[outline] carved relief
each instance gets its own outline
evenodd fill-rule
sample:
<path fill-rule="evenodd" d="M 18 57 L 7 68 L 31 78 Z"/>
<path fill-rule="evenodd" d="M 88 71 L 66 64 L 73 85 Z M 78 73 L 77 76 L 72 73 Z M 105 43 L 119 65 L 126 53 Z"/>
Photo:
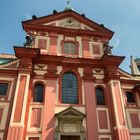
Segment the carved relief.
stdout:
<path fill-rule="evenodd" d="M 45 70 L 47 69 L 47 65 L 45 64 L 37 64 L 33 67 L 36 69 Z"/>
<path fill-rule="evenodd" d="M 69 28 L 78 29 L 82 29 L 82 27 L 81 23 L 80 23 L 76 21 L 72 18 L 66 18 L 66 19 L 59 21 L 58 26 L 61 27 Z"/>

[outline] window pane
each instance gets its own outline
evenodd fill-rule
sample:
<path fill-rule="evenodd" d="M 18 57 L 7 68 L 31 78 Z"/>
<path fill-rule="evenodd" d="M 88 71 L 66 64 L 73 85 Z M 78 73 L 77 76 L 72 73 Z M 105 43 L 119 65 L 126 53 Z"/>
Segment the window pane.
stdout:
<path fill-rule="evenodd" d="M 8 83 L 0 83 L 0 96 L 6 96 L 8 88 Z"/>
<path fill-rule="evenodd" d="M 96 87 L 96 101 L 97 105 L 105 105 L 104 93 L 102 88 L 98 87 L 97 89 Z"/>
<path fill-rule="evenodd" d="M 134 94 L 133 92 L 126 92 L 127 102 L 131 103 L 135 103 L 135 99 Z"/>
<path fill-rule="evenodd" d="M 76 54 L 76 44 L 75 43 L 67 42 L 65 43 L 64 44 L 64 54 Z"/>
<path fill-rule="evenodd" d="M 34 95 L 33 100 L 35 102 L 43 102 L 43 85 L 41 84 L 37 84 L 35 87 L 34 91 Z"/>
<path fill-rule="evenodd" d="M 77 104 L 78 102 L 78 85 L 76 76 L 72 73 L 68 72 L 69 73 L 65 73 L 63 76 L 62 81 L 62 103 Z"/>

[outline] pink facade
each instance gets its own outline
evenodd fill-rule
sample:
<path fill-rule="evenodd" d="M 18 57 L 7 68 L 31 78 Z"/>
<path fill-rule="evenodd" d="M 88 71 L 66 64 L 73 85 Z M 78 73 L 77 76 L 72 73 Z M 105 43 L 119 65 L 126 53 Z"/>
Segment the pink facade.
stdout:
<path fill-rule="evenodd" d="M 0 54 L 0 139 L 3 140 L 140 140 L 140 79 L 139 75 L 132 75 L 120 69 L 119 67 L 125 57 L 112 55 L 108 42 L 112 37 L 114 33 L 106 28 L 71 10 L 67 10 L 62 12 L 54 14 L 44 17 L 22 22 L 23 28 L 27 34 L 28 37 L 24 46 L 21 47 L 17 46 L 14 47 L 15 55 Z"/>

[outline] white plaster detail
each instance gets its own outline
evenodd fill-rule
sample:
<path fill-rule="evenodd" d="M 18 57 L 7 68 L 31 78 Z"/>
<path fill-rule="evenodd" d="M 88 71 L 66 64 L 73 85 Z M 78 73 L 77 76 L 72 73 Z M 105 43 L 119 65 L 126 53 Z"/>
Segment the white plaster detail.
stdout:
<path fill-rule="evenodd" d="M 27 131 L 30 132 L 31 131 L 32 132 L 41 131 L 42 129 L 42 125 L 43 111 L 43 105 L 42 105 L 35 103 L 33 104 L 35 105 L 30 105 L 29 114 L 28 123 L 27 127 Z M 41 113 L 41 122 L 40 120 L 41 124 L 40 122 L 40 127 L 36 128 L 38 127 L 30 127 L 31 125 L 32 111 L 33 108 L 37 108 L 42 110 Z"/>
<path fill-rule="evenodd" d="M 130 114 L 133 113 L 139 114 L 138 115 L 139 121 L 140 123 L 140 109 L 126 109 L 126 113 L 128 125 L 129 127 L 129 131 L 133 133 L 139 133 L 140 132 L 140 128 L 133 128 L 131 122 Z"/>
<path fill-rule="evenodd" d="M 38 45 L 39 39 L 45 39 L 47 41 L 46 45 L 46 49 L 44 50 L 43 48 L 43 51 L 42 50 L 41 48 L 41 52 L 43 52 L 47 52 L 45 53 L 49 52 L 50 44 L 50 37 L 46 36 L 36 36 L 35 41 L 35 45 L 32 47 L 37 48 L 38 48 Z"/>
<path fill-rule="evenodd" d="M 14 80 L 16 79 L 12 78 L 0 77 L 0 81 L 10 82 L 10 83 L 9 87 L 10 85 L 9 89 L 8 93 L 9 91 L 8 96 L 8 100 L 10 100 L 12 95 L 13 88 L 14 84 Z M 2 98 L 1 97 L 1 99 L 2 99 Z"/>
<path fill-rule="evenodd" d="M 140 135 L 134 135 L 136 136 L 132 135 L 131 138 L 131 140 L 140 140 Z"/>
<path fill-rule="evenodd" d="M 19 73 L 17 81 L 16 91 L 15 92 L 15 96 L 14 100 L 12 113 L 11 117 L 10 126 L 24 126 L 25 112 L 26 114 L 25 110 L 26 111 L 27 98 L 28 94 L 29 83 L 30 79 L 30 75 L 28 74 Z M 19 123 L 15 123 L 14 121 L 14 117 L 16 106 L 18 95 L 19 86 L 20 82 L 20 78 L 22 75 L 27 76 L 25 88 L 23 100 L 23 105 L 25 106 L 22 107 L 21 120 Z"/>
<path fill-rule="evenodd" d="M 63 105 L 59 106 L 56 106 L 55 109 L 55 114 L 56 114 L 70 107 L 68 106 Z M 78 107 L 74 106 L 72 107 L 74 108 L 84 114 L 85 114 L 85 107 L 80 107 L 76 106 Z"/>
<path fill-rule="evenodd" d="M 2 117 L 0 124 L 0 129 L 5 129 L 5 127 L 7 119 L 8 111 L 9 107 L 9 103 L 1 102 L 0 103 L 0 108 L 3 108 L 3 112 Z"/>
<path fill-rule="evenodd" d="M 62 55 L 62 43 L 61 45 L 62 41 L 63 39 L 64 41 L 64 36 L 61 34 L 58 35 L 57 46 L 57 55 L 60 55 L 58 56 Z"/>
<path fill-rule="evenodd" d="M 0 140 L 3 140 L 4 133 L 0 132 Z"/>
<path fill-rule="evenodd" d="M 96 57 L 97 59 L 97 57 L 101 58 L 103 54 L 103 47 L 102 43 L 98 42 L 89 42 L 90 52 L 90 56 L 94 58 Z M 100 53 L 101 54 L 94 54 L 93 49 L 93 45 L 99 45 Z"/>
<path fill-rule="evenodd" d="M 62 71 L 62 66 L 57 66 L 57 74 L 59 75 Z"/>
<path fill-rule="evenodd" d="M 82 58 L 83 54 L 82 42 L 82 38 L 78 36 L 76 38 L 77 42 L 78 40 L 79 46 L 79 57 Z"/>
<path fill-rule="evenodd" d="M 96 110 L 97 117 L 98 131 L 101 132 L 106 132 L 104 133 L 108 132 L 111 132 L 110 125 L 110 121 L 109 116 L 108 109 L 104 107 L 97 107 Z M 98 111 L 101 111 L 99 110 L 107 112 L 106 113 L 107 119 L 107 123 L 108 129 L 100 129 L 99 126 L 99 118 Z"/>
<path fill-rule="evenodd" d="M 99 140 L 101 140 L 103 138 L 109 138 L 109 140 L 113 140 L 112 139 L 111 135 L 99 135 Z"/>
<path fill-rule="evenodd" d="M 27 140 L 29 140 L 30 137 L 36 138 L 36 137 L 40 138 L 38 139 L 41 140 L 42 136 L 41 138 L 41 134 L 27 134 L 26 139 Z"/>

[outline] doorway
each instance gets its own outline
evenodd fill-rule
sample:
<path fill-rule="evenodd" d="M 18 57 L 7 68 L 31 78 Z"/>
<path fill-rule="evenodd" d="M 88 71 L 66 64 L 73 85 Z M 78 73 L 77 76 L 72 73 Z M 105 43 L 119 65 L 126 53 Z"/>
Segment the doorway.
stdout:
<path fill-rule="evenodd" d="M 61 140 L 80 140 L 80 136 L 61 136 Z"/>

